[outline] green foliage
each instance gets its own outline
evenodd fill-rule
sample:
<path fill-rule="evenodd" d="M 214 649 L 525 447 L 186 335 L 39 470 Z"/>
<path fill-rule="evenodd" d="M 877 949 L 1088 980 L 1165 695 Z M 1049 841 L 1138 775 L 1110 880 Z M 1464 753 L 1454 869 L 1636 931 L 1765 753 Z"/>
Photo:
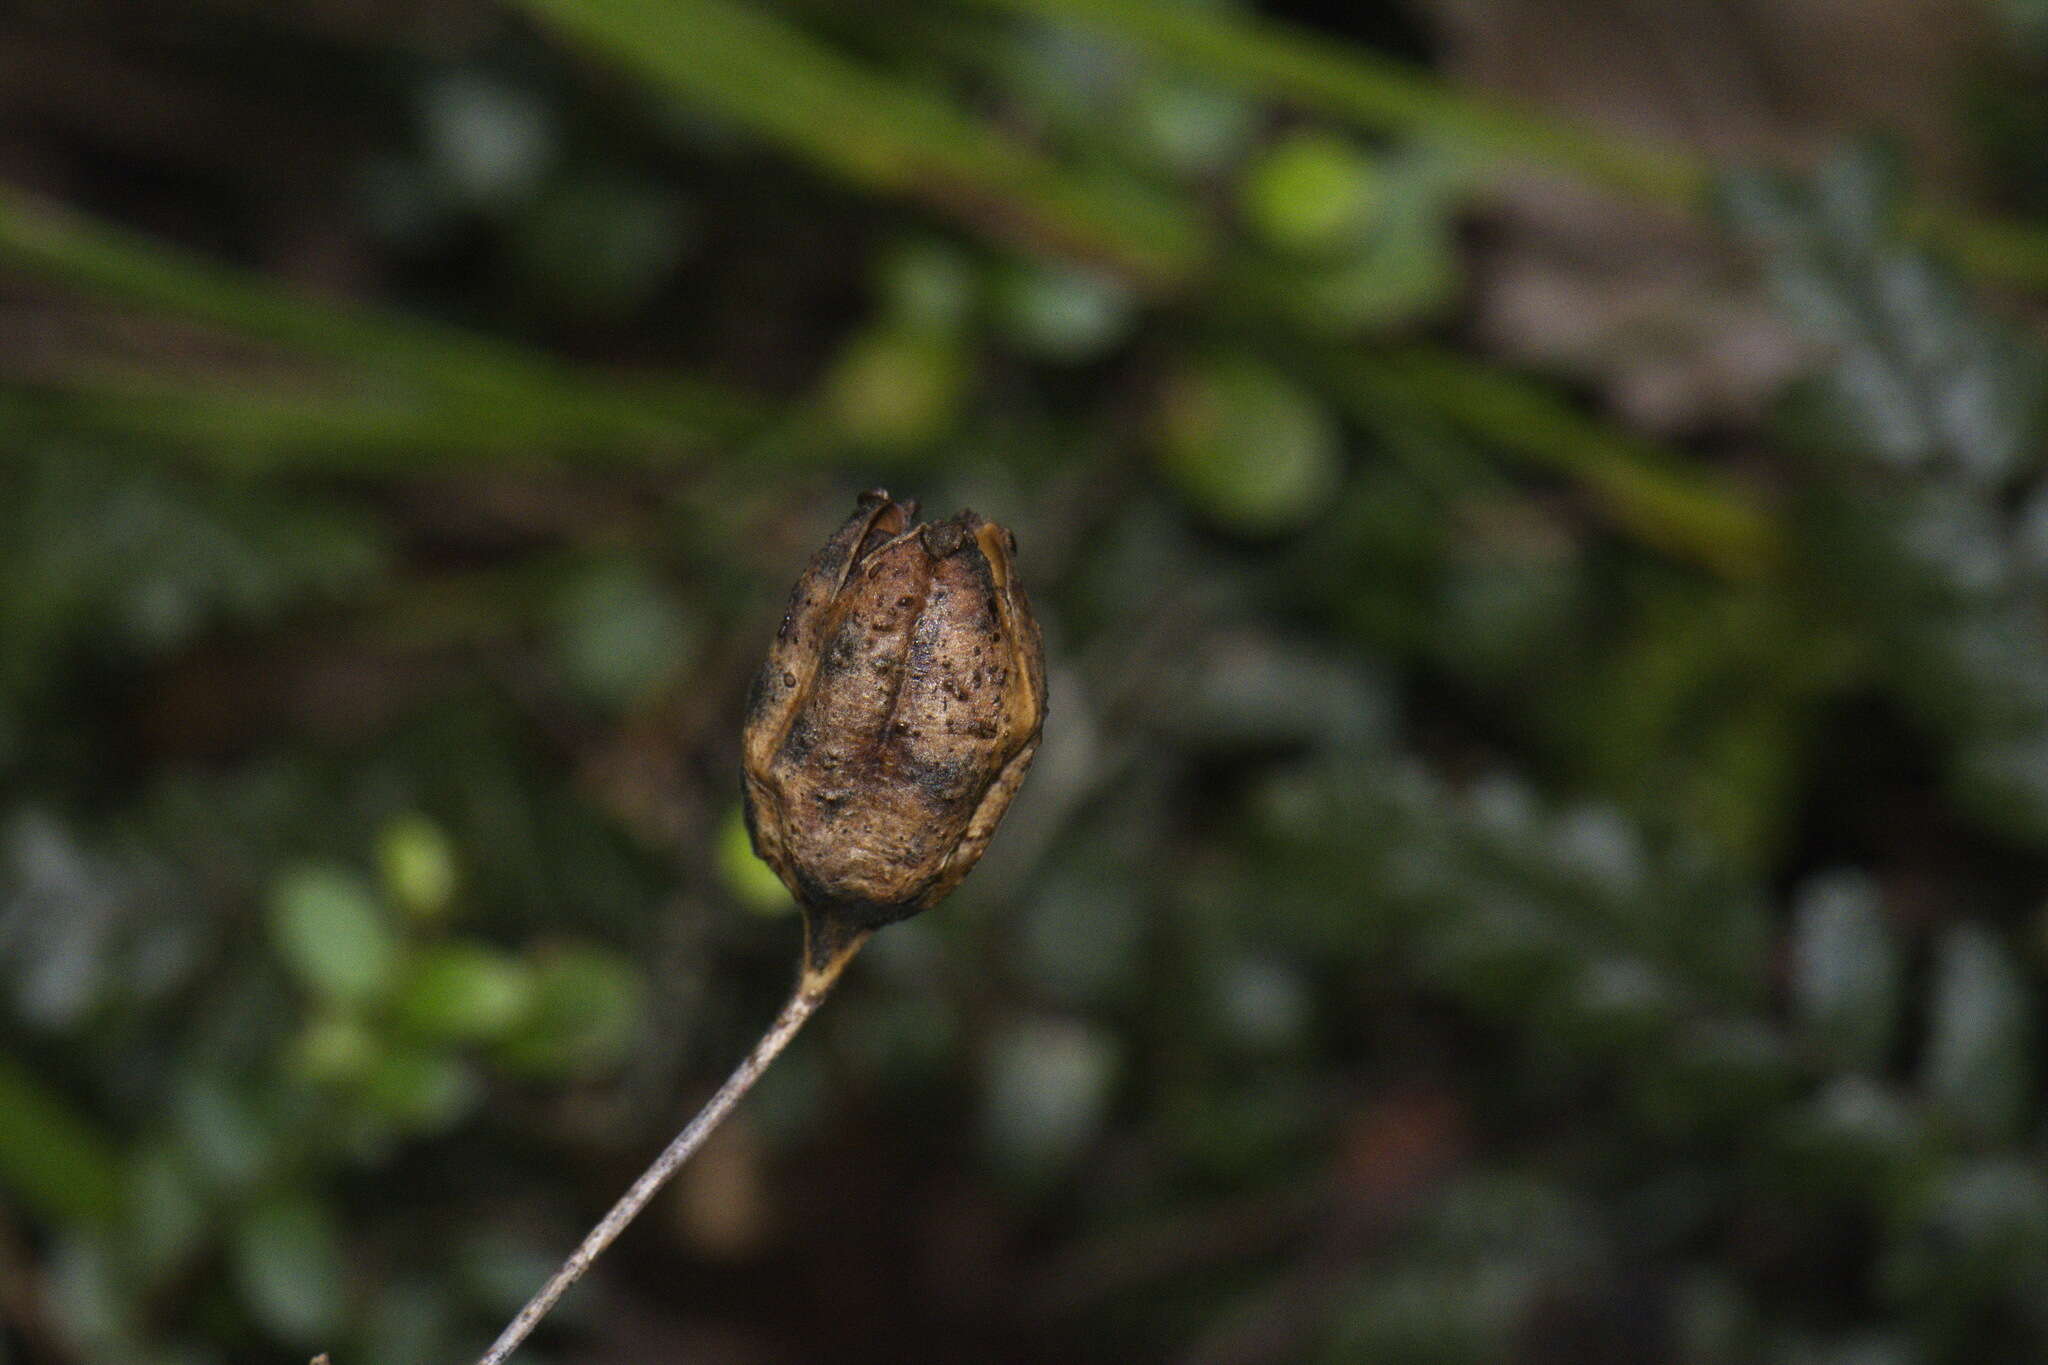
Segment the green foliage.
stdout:
<path fill-rule="evenodd" d="M 246 1212 L 232 1235 L 232 1260 L 240 1289 L 259 1321 L 280 1339 L 310 1347 L 340 1331 L 344 1320 L 344 1259 L 338 1232 L 326 1207 L 305 1195 L 285 1195 L 261 1202 Z"/>
<path fill-rule="evenodd" d="M 292 870 L 279 880 L 270 909 L 270 933 L 280 954 L 297 977 L 313 994 L 343 1005 L 367 1003 L 385 994 L 393 978 L 398 949 L 397 940 L 367 884 L 340 869 L 313 866 Z"/>
<path fill-rule="evenodd" d="M 18 1062 L 0 1056 L 0 1168 L 0 1185 L 15 1194 L 29 1210 L 43 1217 L 87 1223 L 105 1218 L 116 1206 L 120 1182 L 117 1160 L 108 1139 Z"/>
<path fill-rule="evenodd" d="M 1877 888 L 1860 876 L 1837 876 L 1808 887 L 1798 903 L 1792 934 L 1792 990 L 1801 1021 L 1837 1065 L 1875 1070 L 1884 1063 L 1893 1036 L 1899 1004 L 1899 971 L 1896 949 L 1885 926 Z"/>
<path fill-rule="evenodd" d="M 2033 1011 L 2013 963 L 1998 942 L 1976 926 L 1960 925 L 1939 944 L 1934 969 L 1931 1034 L 1924 1063 L 1924 1084 L 1940 1118 L 1964 1135 L 1988 1142 L 2010 1141 L 2018 1137 L 2025 1122 L 2032 1075 L 2030 1061 Z"/>
<path fill-rule="evenodd" d="M 1775 287 L 1793 315 L 1830 349 L 1830 361 L 1789 399 L 1785 421 L 1792 438 L 1828 453 L 1817 472 L 1814 557 L 1833 601 L 1857 613 L 1871 640 L 1871 664 L 1897 698 L 1942 734 L 1956 800 L 1974 819 L 2012 839 L 2037 843 L 2048 836 L 2048 774 L 2036 760 L 2048 750 L 2048 645 L 2037 630 L 2047 585 L 2034 565 L 2029 513 L 2040 482 L 2037 451 L 2048 409 L 2048 348 L 1966 296 L 1937 261 L 1900 243 L 1890 227 L 1900 210 L 1883 158 L 1867 151 L 1831 165 L 1809 189 L 1755 177 L 1735 179 L 1725 197 L 1733 219 L 1765 248 Z"/>
<path fill-rule="evenodd" d="M 131 62 L 231 128 L 253 106 L 307 141 L 308 178 L 109 107 L 92 132 L 24 125 L 17 158 L 65 202 L 0 186 L 0 275 L 21 340 L 0 362 L 0 1360 L 438 1362 L 473 1353 L 745 1046 L 789 982 L 794 905 L 748 846 L 733 766 L 744 689 L 797 567 L 863 486 L 978 509 L 1012 527 L 1053 660 L 1051 723 L 1024 797 L 954 902 L 879 935 L 826 1015 L 542 1342 L 557 1357 L 1565 1360 L 1921 1365 L 2038 1357 L 2048 1345 L 2048 1183 L 2039 1172 L 2048 768 L 2048 358 L 2030 302 L 1984 286 L 2048 277 L 2041 232 L 1915 195 L 1895 157 L 1855 148 L 1806 174 L 1738 173 L 1491 104 L 1358 43 L 1244 7 L 1156 0 L 986 0 L 968 5 L 512 0 L 521 22 L 349 37 L 349 21 L 215 5 L 174 43 L 71 29 L 34 50 Z M 1573 391 L 1489 355 L 1469 325 L 1513 219 L 1492 209 L 1534 167 L 1689 218 L 1736 249 L 1803 359 L 1766 418 L 1733 409 L 1714 432 L 1648 432 L 1608 407 L 1599 372 Z M 2027 93 L 1993 70 L 2005 164 L 2026 161 Z M 2008 5 L 2016 70 L 2038 27 Z"/>
<path fill-rule="evenodd" d="M 1196 507 L 1230 529 L 1257 536 L 1295 529 L 1326 501 L 1340 471 L 1337 434 L 1327 410 L 1278 371 L 1243 357 L 1192 362 L 1173 378 L 1161 405 L 1160 458 L 1168 477 Z"/>

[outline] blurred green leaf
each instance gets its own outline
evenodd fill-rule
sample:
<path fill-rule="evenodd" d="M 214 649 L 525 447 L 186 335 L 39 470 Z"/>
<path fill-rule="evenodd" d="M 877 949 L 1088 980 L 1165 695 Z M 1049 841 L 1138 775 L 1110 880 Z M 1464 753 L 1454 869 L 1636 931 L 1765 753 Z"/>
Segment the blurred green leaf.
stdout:
<path fill-rule="evenodd" d="M 521 0 L 523 7 L 689 103 L 715 111 L 866 188 L 923 197 L 1021 245 L 1107 263 L 1151 284 L 1171 283 L 1189 271 L 1206 251 L 1200 226 L 1174 204 L 1136 189 L 1071 175 L 995 127 L 975 121 L 931 90 L 867 70 L 764 9 L 714 0 Z"/>
<path fill-rule="evenodd" d="M 443 177 L 463 199 L 480 206 L 499 207 L 530 195 L 548 170 L 557 137 L 549 106 L 528 90 L 474 71 L 456 71 L 431 81 L 422 93 L 420 114 L 428 146 Z"/>
<path fill-rule="evenodd" d="M 1163 77 L 1141 80 L 1129 98 L 1125 112 L 1132 139 L 1153 161 L 1172 173 L 1190 177 L 1219 171 L 1239 152 L 1253 130 L 1259 114 L 1255 106 L 1242 96 L 1206 83 Z"/>
<path fill-rule="evenodd" d="M 1360 204 L 1344 221 L 1327 224 L 1315 251 L 1298 244 L 1295 257 L 1245 271 L 1245 278 L 1274 311 L 1311 336 L 1343 337 L 1364 330 L 1387 330 L 1418 322 L 1450 303 L 1462 270 L 1453 243 L 1453 223 L 1465 173 L 1439 151 L 1420 148 L 1378 159 L 1372 166 L 1370 190 L 1361 188 L 1352 195 Z M 1268 231 L 1303 233 L 1302 227 L 1276 227 Z"/>
<path fill-rule="evenodd" d="M 459 885 L 461 875 L 456 852 L 441 827 L 426 816 L 415 813 L 393 818 L 378 833 L 377 852 L 382 890 L 391 902 L 420 920 L 439 920 L 447 915 Z"/>
<path fill-rule="evenodd" d="M 128 1167 L 124 1226 L 128 1247 L 145 1279 L 159 1284 L 180 1270 L 190 1257 L 203 1247 L 213 1230 L 209 1225 L 210 1211 L 203 1186 L 170 1146 L 151 1146 L 132 1155 Z"/>
<path fill-rule="evenodd" d="M 1974 480 L 2008 475 L 2035 444 L 2048 410 L 2048 356 L 2032 338 L 1975 313 L 1962 289 L 1923 254 L 1896 244 L 1898 193 L 1875 154 L 1868 151 L 1829 162 L 1808 189 L 1762 176 L 1732 177 L 1720 195 L 1732 221 L 1765 249 L 1772 282 L 1784 313 L 1827 350 L 1831 358 L 1809 399 L 1832 437 L 1886 463 L 1909 468 L 1946 460 Z"/>
<path fill-rule="evenodd" d="M 1740 1131 L 1781 1104 L 1794 1092 L 1796 1074 L 1782 1041 L 1754 1020 L 1700 1022 L 1684 1030 L 1665 1054 L 1647 1058 L 1638 1077 L 1636 1099 L 1648 1124 L 1665 1132 L 1723 1134 Z"/>
<path fill-rule="evenodd" d="M 490 1041 L 504 1036 L 517 1027 L 532 1005 L 534 984 L 526 964 L 494 948 L 472 943 L 449 943 L 421 949 L 407 965 L 392 1000 L 393 1019 L 401 1030 L 415 1038 L 430 1042 Z"/>
<path fill-rule="evenodd" d="M 122 1186 L 116 1150 L 110 1139 L 98 1131 L 65 1099 L 49 1090 L 33 1073 L 12 1057 L 0 1055 L 0 1185 L 21 1205 L 41 1217 L 90 1223 L 102 1222 L 116 1211 Z"/>
<path fill-rule="evenodd" d="M 480 1098 L 480 1085 L 472 1069 L 456 1055 L 427 1046 L 391 1048 L 378 1053 L 360 1081 L 358 1093 L 365 1109 L 403 1132 L 429 1134 L 443 1131 L 460 1121 Z"/>
<path fill-rule="evenodd" d="M 1979 925 L 1961 924 L 1945 933 L 1937 946 L 1927 1044 L 1921 1070 L 1928 1101 L 1942 1124 L 1980 1142 L 2011 1138 L 2025 1121 L 2034 1072 L 2032 1040 L 2035 1026 L 2029 995 L 2019 970 L 2002 943 Z"/>
<path fill-rule="evenodd" d="M 948 433 L 957 424 L 973 370 L 958 341 L 940 334 L 883 328 L 861 332 L 849 340 L 825 378 L 824 407 L 847 438 L 863 448 L 893 454 L 920 450 Z"/>
<path fill-rule="evenodd" d="M 1049 1018 L 1022 1021 L 995 1042 L 989 1058 L 982 1123 L 989 1154 L 1000 1170 L 1018 1179 L 1034 1182 L 1054 1176 L 1077 1156 L 1102 1121 L 1116 1076 L 1119 1060 L 1115 1043 L 1100 1032 L 1073 1021 Z"/>
<path fill-rule="evenodd" d="M 0 469 L 0 618 L 18 647 L 0 662 L 0 684 L 32 687 L 31 666 L 54 667 L 72 650 L 90 645 L 156 656 L 184 646 L 213 626 L 271 624 L 292 608 L 350 600 L 383 582 L 390 567 L 385 539 L 366 520 L 316 500 L 280 497 L 266 490 L 209 484 L 78 452 L 50 451 Z"/>
<path fill-rule="evenodd" d="M 533 960 L 533 1001 L 521 1027 L 497 1049 L 497 1054 L 508 1067 L 540 1076 L 572 1076 L 614 1064 L 624 1053 L 642 1019 L 647 983 L 629 961 L 601 948 L 562 948 L 547 951 Z"/>
<path fill-rule="evenodd" d="M 675 195 L 656 183 L 585 175 L 550 188 L 519 225 L 514 250 L 515 262 L 531 290 L 570 316 L 582 320 L 616 320 L 650 303 L 675 273 L 690 242 L 689 214 Z"/>
<path fill-rule="evenodd" d="M 1831 1199 L 1850 1206 L 1868 1200 L 1889 1208 L 1903 1203 L 1919 1185 L 1932 1161 L 1928 1130 L 1922 1114 L 1901 1095 L 1868 1076 L 1851 1074 L 1833 1079 L 1806 1104 L 1788 1114 L 1778 1136 L 1785 1186 L 1797 1197 Z"/>
<path fill-rule="evenodd" d="M 377 1059 L 382 1046 L 371 1028 L 363 1019 L 347 1014 L 322 1014 L 309 1021 L 292 1044 L 288 1063 L 298 1075 L 317 1084 L 333 1084 L 360 1080 Z"/>
<path fill-rule="evenodd" d="M 1355 241 L 1379 206 L 1380 174 L 1376 160 L 1350 141 L 1324 131 L 1308 130 L 1287 134 L 1262 151 L 1246 170 L 1242 191 L 1244 211 L 1252 227 L 1276 248 L 1300 254 L 1326 254 Z"/>
<path fill-rule="evenodd" d="M 210 432 L 214 440 L 304 443 L 308 418 L 317 418 L 310 435 L 332 437 L 334 425 L 350 440 L 382 432 L 381 443 L 412 441 L 410 468 L 437 448 L 429 432 L 463 447 L 495 431 L 503 442 L 533 442 L 534 430 L 580 430 L 585 447 L 600 446 L 599 434 L 639 445 L 673 446 L 749 425 L 752 404 L 728 391 L 685 382 L 643 387 L 579 377 L 553 361 L 504 343 L 413 320 L 292 296 L 257 280 L 0 185 L 0 261 L 141 306 L 187 315 L 247 335 L 354 364 L 424 390 L 430 424 L 423 430 L 414 410 L 389 396 L 293 403 L 276 412 L 279 398 L 185 383 L 175 388 L 146 383 L 114 390 L 84 386 L 82 404 L 96 392 L 113 398 L 100 417 L 133 422 L 144 414 L 125 410 L 154 404 L 165 410 L 150 419 Z M 451 406 L 461 420 L 461 433 L 443 425 Z M 242 424 L 282 416 L 250 432 Z M 0 402 L 22 400 L 0 386 Z"/>
<path fill-rule="evenodd" d="M 976 264 L 961 250 L 931 239 L 911 239 L 885 253 L 878 268 L 877 288 L 884 318 L 903 329 L 958 336 L 964 330 L 977 304 L 980 285 Z"/>
<path fill-rule="evenodd" d="M 247 1304 L 266 1330 L 283 1340 L 307 1347 L 329 1344 L 343 1328 L 347 1307 L 344 1286 L 347 1260 L 339 1232 L 324 1202 L 302 1192 L 277 1195 L 255 1205 L 243 1215 L 232 1232 L 232 1256 L 236 1281 Z"/>
<path fill-rule="evenodd" d="M 1583 483 L 1603 511 L 1649 544 L 1706 564 L 1734 579 L 1767 577 L 1779 557 L 1778 534 L 1769 517 L 1718 478 L 1687 467 L 1650 441 L 1589 419 L 1551 392 L 1519 376 L 1472 364 L 1456 355 L 1417 347 L 1382 354 L 1347 356 L 1327 364 L 1333 387 L 1360 423 L 1373 424 L 1378 406 L 1439 411 L 1457 425 L 1538 467 L 1552 469 Z"/>
<path fill-rule="evenodd" d="M 193 1168 L 219 1189 L 236 1193 L 258 1184 L 277 1166 L 286 1137 L 263 1102 L 269 1096 L 238 1085 L 217 1070 L 194 1065 L 175 1077 L 170 1114 L 174 1131 Z"/>
<path fill-rule="evenodd" d="M 113 1238 L 96 1228 L 68 1229 L 51 1252 L 48 1286 L 49 1302 L 69 1336 L 102 1359 L 130 1360 L 141 1358 L 136 1305 L 122 1272 L 118 1245 Z"/>
<path fill-rule="evenodd" d="M 1462 93 L 1394 59 L 1229 7 L 1163 3 L 1159 0 L 975 0 L 980 4 L 1099 29 L 1160 53 L 1216 82 L 1349 120 L 1377 134 L 1426 127 L 1433 135 L 1459 138 L 1474 148 L 1514 161 L 1532 159 L 1666 205 L 1689 206 L 1704 180 L 1700 167 L 1678 152 L 1610 139 Z"/>
<path fill-rule="evenodd" d="M 1059 363 L 1076 363 L 1099 358 L 1126 338 L 1135 304 L 1129 292 L 1110 279 L 1073 269 L 1053 269 L 1027 262 L 1011 262 L 998 274 L 991 294 L 995 323 L 1016 347 L 1038 358 Z"/>
<path fill-rule="evenodd" d="M 1798 900 L 1792 938 L 1791 986 L 1794 1003 L 1805 1025 L 1833 1064 L 1872 1071 L 1882 1065 L 1891 1041 L 1898 1008 L 1899 970 L 1896 952 L 1882 915 L 1877 888 L 1865 876 L 1838 874 L 1807 887 Z"/>
<path fill-rule="evenodd" d="M 342 1003 L 364 1003 L 386 992 L 394 978 L 399 946 L 395 931 L 365 880 L 342 868 L 323 865 L 305 865 L 281 875 L 270 896 L 269 926 L 274 946 L 303 984 L 321 996 Z"/>
<path fill-rule="evenodd" d="M 447 1288 L 439 1284 L 401 1281 L 381 1289 L 370 1306 L 361 1330 L 362 1358 L 384 1365 L 435 1365 L 461 1352 L 455 1341 L 456 1306 Z"/>
<path fill-rule="evenodd" d="M 623 708 L 685 669 L 695 642 L 696 626 L 686 611 L 641 564 L 621 560 L 597 564 L 578 574 L 559 591 L 553 610 L 554 646 L 564 676 L 593 702 Z"/>
<path fill-rule="evenodd" d="M 1935 1184 L 1881 1269 L 1890 1291 L 1910 1302 L 1935 1306 L 1937 1311 L 1994 1300 L 2003 1291 L 2031 1295 L 2048 1265 L 2048 1185 L 2033 1162 L 1995 1158 L 1966 1163 Z"/>
<path fill-rule="evenodd" d="M 1378 135 L 1423 130 L 1512 167 L 1529 163 L 1557 169 L 1656 206 L 1690 210 L 1706 193 L 1710 169 L 1674 146 L 1615 137 L 1463 92 L 1393 58 L 1232 7 L 1143 0 L 972 0 L 979 5 L 1094 29 L 1159 54 L 1219 84 L 1339 118 Z M 1912 224 L 1986 278 L 2035 287 L 2048 283 L 2048 235 L 2034 224 L 2002 221 L 1940 202 L 1924 201 L 1911 206 Z"/>
<path fill-rule="evenodd" d="M 1338 434 L 1330 415 L 1317 400 L 1276 369 L 1249 357 L 1227 356 L 1189 361 L 1173 376 L 1163 397 L 1159 420 L 1159 456 L 1165 476 L 1199 510 L 1227 528 L 1252 536 L 1269 536 L 1295 529 L 1319 511 L 1333 495 L 1342 473 Z"/>

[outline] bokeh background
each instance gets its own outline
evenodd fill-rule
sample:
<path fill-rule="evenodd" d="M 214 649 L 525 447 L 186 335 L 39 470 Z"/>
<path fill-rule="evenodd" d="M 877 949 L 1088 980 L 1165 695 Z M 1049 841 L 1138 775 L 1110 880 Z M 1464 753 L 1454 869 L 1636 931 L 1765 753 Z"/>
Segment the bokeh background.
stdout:
<path fill-rule="evenodd" d="M 2036 0 L 1418 0 L 1390 6 L 1131 0 L 15 0 L 0 10 L 0 1359 L 9 1365 L 452 1364 L 470 1359 L 746 1048 L 790 985 L 799 932 L 788 899 L 747 849 L 735 802 L 739 701 L 799 566 L 868 485 L 1011 525 L 1049 638 L 1054 705 L 1038 767 L 985 863 L 948 905 L 887 932 L 740 1114 L 520 1357 L 532 1363 L 1039 1362 L 1910 1365 L 2040 1358 L 2048 1348 L 2048 1197 L 2040 1059 L 2048 933 L 2048 495 L 2041 459 L 2048 240 L 2048 7 Z"/>

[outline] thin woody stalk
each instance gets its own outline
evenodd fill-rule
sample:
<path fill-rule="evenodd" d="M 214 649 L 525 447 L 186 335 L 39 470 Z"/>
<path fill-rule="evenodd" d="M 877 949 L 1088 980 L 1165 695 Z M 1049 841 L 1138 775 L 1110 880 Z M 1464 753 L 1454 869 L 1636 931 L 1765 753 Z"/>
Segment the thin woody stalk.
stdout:
<path fill-rule="evenodd" d="M 517 1315 L 479 1361 L 477 1365 L 502 1365 L 542 1320 L 737 1105 L 825 999 L 846 967 L 870 935 L 869 931 L 859 931 L 834 943 L 827 934 L 807 932 L 804 964 L 795 989 L 772 1024 L 722 1086 L 592 1230 L 562 1266 Z"/>

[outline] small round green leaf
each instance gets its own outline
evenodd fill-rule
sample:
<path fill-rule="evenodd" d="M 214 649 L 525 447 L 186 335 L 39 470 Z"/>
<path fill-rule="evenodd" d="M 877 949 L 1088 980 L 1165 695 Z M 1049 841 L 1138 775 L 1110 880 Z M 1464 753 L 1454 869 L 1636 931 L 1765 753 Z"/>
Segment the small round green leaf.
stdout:
<path fill-rule="evenodd" d="M 1190 503 L 1224 527 L 1254 536 L 1271 536 L 1297 528 L 1322 508 L 1336 490 L 1341 469 L 1336 426 L 1328 411 L 1316 398 L 1267 365 L 1244 357 L 1231 357 L 1186 365 L 1169 384 L 1159 419 L 1159 457 L 1165 475 Z"/>
<path fill-rule="evenodd" d="M 363 1002 L 381 995 L 392 979 L 398 948 L 396 936 L 366 882 L 346 870 L 323 865 L 307 865 L 285 874 L 275 884 L 271 899 L 269 925 L 273 943 L 295 975 L 314 992 L 336 1002 Z"/>
<path fill-rule="evenodd" d="M 612 1064 L 623 1054 L 640 1022 L 645 994 L 645 980 L 628 960 L 610 951 L 583 947 L 554 950 L 534 961 L 533 1004 L 516 1031 L 498 1048 L 496 1056 L 508 1067 L 531 1074 L 554 1077 L 592 1071 Z"/>
<path fill-rule="evenodd" d="M 402 1031 L 426 1041 L 468 1041 L 496 1039 L 515 1027 L 533 1002 L 533 980 L 528 965 L 486 945 L 454 942 L 426 950 L 415 959 L 400 986 L 394 1004 L 394 1018 Z"/>
<path fill-rule="evenodd" d="M 392 902 L 420 920 L 442 919 L 450 907 L 459 882 L 460 872 L 455 850 L 439 825 L 424 815 L 408 814 L 389 821 L 379 833 L 377 853 L 383 891 Z"/>
<path fill-rule="evenodd" d="M 1377 196 L 1378 174 L 1374 161 L 1356 145 L 1333 134 L 1313 131 L 1287 135 L 1259 156 L 1247 172 L 1243 188 L 1244 211 L 1251 226 L 1270 244 L 1285 251 L 1307 254 L 1328 251 L 1352 241 L 1368 221 Z"/>
<path fill-rule="evenodd" d="M 456 1055 L 432 1049 L 397 1049 L 384 1054 L 364 1077 L 361 1094 L 365 1107 L 403 1131 L 432 1132 L 445 1129 L 460 1120 L 478 1097 L 478 1082 L 470 1070 Z"/>
<path fill-rule="evenodd" d="M 850 440 L 875 450 L 905 451 L 928 445 L 955 426 L 970 368 L 957 342 L 945 335 L 896 327 L 880 327 L 853 337 L 826 376 L 824 399 L 826 411 Z"/>

